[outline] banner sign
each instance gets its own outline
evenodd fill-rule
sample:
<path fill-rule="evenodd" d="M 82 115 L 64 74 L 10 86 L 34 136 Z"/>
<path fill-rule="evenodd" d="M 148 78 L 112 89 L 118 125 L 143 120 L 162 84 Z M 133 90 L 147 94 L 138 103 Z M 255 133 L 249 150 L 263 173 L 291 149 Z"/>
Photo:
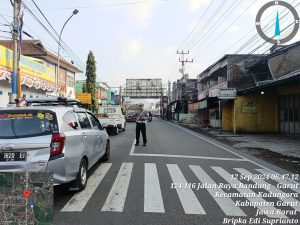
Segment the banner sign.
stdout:
<path fill-rule="evenodd" d="M 235 99 L 237 94 L 237 90 L 234 88 L 228 88 L 224 89 L 220 89 L 218 97 L 220 99 Z"/>
<path fill-rule="evenodd" d="M 20 70 L 22 75 L 26 75 L 32 77 L 55 83 L 55 79 L 54 75 L 55 73 L 55 69 L 47 66 L 32 59 L 32 58 L 21 55 L 20 62 Z M 12 71 L 13 65 L 13 52 L 7 48 L 4 47 L 0 45 L 0 66 L 4 67 L 7 71 Z"/>
<path fill-rule="evenodd" d="M 257 109 L 256 104 L 256 102 L 251 102 L 246 101 L 242 102 L 242 113 L 256 113 Z"/>
<path fill-rule="evenodd" d="M 33 87 L 37 89 L 42 89 L 42 90 L 52 92 L 56 90 L 56 86 L 55 83 L 51 82 L 41 79 L 25 74 L 21 74 L 21 82 L 20 80 L 21 85 L 25 85 L 30 88 Z M 11 81 L 12 79 L 12 73 L 6 70 L 8 69 L 5 68 L 0 66 L 0 81 L 3 80 L 7 80 Z"/>
<path fill-rule="evenodd" d="M 76 95 L 76 99 L 77 99 L 83 104 L 90 104 L 92 103 L 91 98 L 91 93 L 77 93 Z"/>

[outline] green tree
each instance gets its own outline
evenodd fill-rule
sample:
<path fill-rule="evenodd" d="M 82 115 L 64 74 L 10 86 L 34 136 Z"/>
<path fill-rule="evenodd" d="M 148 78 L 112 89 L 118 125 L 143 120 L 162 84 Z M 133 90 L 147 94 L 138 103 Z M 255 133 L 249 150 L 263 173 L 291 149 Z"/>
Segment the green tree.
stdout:
<path fill-rule="evenodd" d="M 87 92 L 86 89 L 86 83 L 83 83 L 82 86 L 82 93 L 86 93 Z"/>
<path fill-rule="evenodd" d="M 86 64 L 86 84 L 85 88 L 87 93 L 91 93 L 92 104 L 89 107 L 89 108 L 92 112 L 97 113 L 98 109 L 98 101 L 96 97 L 96 63 L 94 55 L 92 51 L 90 51 L 88 55 L 87 61 Z"/>

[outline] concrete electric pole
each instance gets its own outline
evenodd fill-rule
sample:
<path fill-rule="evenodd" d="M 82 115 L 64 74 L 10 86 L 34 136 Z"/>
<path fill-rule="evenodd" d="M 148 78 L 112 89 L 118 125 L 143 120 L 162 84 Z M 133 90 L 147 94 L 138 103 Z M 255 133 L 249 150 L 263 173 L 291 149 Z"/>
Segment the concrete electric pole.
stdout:
<path fill-rule="evenodd" d="M 19 15 L 21 7 L 21 0 L 14 0 L 13 10 L 13 29 L 12 33 L 13 43 L 13 60 L 12 79 L 12 91 L 9 102 L 11 104 L 15 104 L 15 99 L 17 99 L 18 83 L 18 79 L 20 79 L 20 76 L 18 76 L 19 71 L 18 70 L 18 49 L 19 24 Z"/>
<path fill-rule="evenodd" d="M 172 102 L 171 101 L 171 83 L 169 79 L 168 84 L 168 103 Z"/>
<path fill-rule="evenodd" d="M 187 59 L 185 59 L 185 55 L 189 54 L 189 50 L 188 52 L 181 51 L 180 53 L 177 49 L 177 54 L 180 54 L 181 56 L 181 58 L 179 58 L 179 62 L 183 63 L 182 64 L 181 72 L 182 74 L 182 78 L 184 78 L 185 74 L 185 63 L 193 63 L 193 58 L 191 61 Z"/>

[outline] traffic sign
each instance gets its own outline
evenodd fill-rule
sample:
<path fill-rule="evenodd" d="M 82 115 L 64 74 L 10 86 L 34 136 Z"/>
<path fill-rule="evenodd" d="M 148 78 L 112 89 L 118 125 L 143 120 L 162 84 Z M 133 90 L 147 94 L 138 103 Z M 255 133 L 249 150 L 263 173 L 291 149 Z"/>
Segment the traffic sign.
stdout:
<path fill-rule="evenodd" d="M 76 95 L 76 99 L 77 99 L 83 104 L 90 104 L 92 103 L 91 98 L 91 93 L 77 93 Z"/>

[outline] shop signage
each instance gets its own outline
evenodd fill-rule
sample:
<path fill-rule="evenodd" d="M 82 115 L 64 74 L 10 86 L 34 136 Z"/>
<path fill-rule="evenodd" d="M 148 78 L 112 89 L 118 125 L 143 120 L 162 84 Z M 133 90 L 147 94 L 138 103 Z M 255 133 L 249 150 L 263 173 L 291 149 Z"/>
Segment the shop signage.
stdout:
<path fill-rule="evenodd" d="M 207 106 L 207 100 L 206 100 L 199 102 L 199 109 L 203 109 L 207 108 L 208 104 Z"/>
<path fill-rule="evenodd" d="M 256 104 L 256 102 L 251 102 L 246 101 L 242 102 L 242 113 L 256 113 L 257 109 Z"/>
<path fill-rule="evenodd" d="M 201 101 L 196 103 L 190 103 L 188 106 L 189 111 L 198 110 L 202 109 L 207 108 L 207 100 L 203 100 L 205 101 Z"/>
<path fill-rule="evenodd" d="M 21 74 L 21 79 L 20 81 L 21 85 L 25 85 L 30 88 L 33 87 L 36 89 L 42 89 L 42 90 L 51 92 L 56 90 L 56 85 L 53 83 L 36 77 L 25 74 Z M 11 76 L 11 72 L 7 71 L 7 69 L 3 67 L 0 66 L 0 80 L 7 80 L 11 81 L 12 77 Z"/>
<path fill-rule="evenodd" d="M 20 70 L 22 75 L 25 74 L 29 76 L 41 79 L 55 83 L 55 77 L 52 75 L 56 74 L 54 69 L 36 61 L 32 58 L 21 55 L 20 62 Z M 0 45 L 0 66 L 1 66 L 5 67 L 8 71 L 12 71 L 13 61 L 13 52 L 10 50 Z"/>
<path fill-rule="evenodd" d="M 91 98 L 91 94 L 89 93 L 77 93 L 76 95 L 76 99 L 77 99 L 83 104 L 90 104 L 92 103 Z"/>
<path fill-rule="evenodd" d="M 228 88 L 224 89 L 220 89 L 218 97 L 220 99 L 235 99 L 237 94 L 237 90 L 234 88 Z"/>

